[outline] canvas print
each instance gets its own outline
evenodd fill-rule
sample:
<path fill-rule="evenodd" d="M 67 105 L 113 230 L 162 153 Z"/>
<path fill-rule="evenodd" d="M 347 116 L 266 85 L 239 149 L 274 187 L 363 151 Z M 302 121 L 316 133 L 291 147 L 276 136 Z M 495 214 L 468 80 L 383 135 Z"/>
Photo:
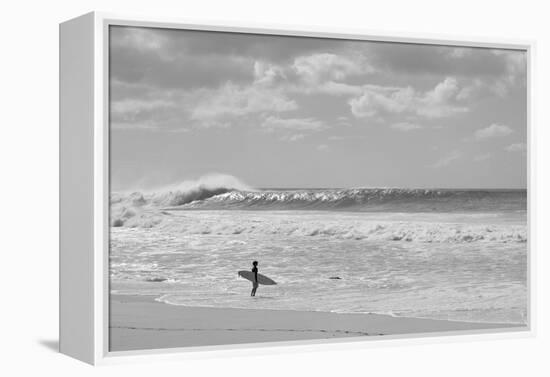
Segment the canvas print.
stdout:
<path fill-rule="evenodd" d="M 109 27 L 110 228 L 109 275 L 109 349 L 115 351 L 314 340 L 348 340 L 479 331 L 509 331 L 528 327 L 527 96 L 526 52 L 520 50 L 121 26 Z"/>

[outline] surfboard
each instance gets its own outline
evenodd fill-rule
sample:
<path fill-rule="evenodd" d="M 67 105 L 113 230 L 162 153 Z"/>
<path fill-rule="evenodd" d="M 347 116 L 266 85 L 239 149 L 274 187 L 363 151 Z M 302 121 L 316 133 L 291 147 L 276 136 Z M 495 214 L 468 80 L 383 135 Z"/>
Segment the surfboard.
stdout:
<path fill-rule="evenodd" d="M 276 285 L 277 283 L 273 280 L 259 273 L 258 274 L 258 283 L 264 285 Z M 252 282 L 254 281 L 254 272 L 250 271 L 243 270 L 238 272 L 238 275 Z"/>

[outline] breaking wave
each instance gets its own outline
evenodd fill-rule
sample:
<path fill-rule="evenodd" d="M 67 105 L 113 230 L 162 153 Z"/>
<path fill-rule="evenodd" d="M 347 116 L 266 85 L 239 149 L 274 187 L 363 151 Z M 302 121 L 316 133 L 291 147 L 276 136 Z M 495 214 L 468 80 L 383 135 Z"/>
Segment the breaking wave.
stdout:
<path fill-rule="evenodd" d="M 240 215 L 238 221 L 225 218 L 220 218 L 216 221 L 203 220 L 198 222 L 175 216 L 167 219 L 158 225 L 158 229 L 171 233 L 191 235 L 222 235 L 226 236 L 245 235 L 265 235 L 289 237 L 324 238 L 347 240 L 393 241 L 432 243 L 475 243 L 479 242 L 504 243 L 522 243 L 527 242 L 526 226 L 502 224 L 493 225 L 483 224 L 447 223 L 412 221 L 388 221 L 341 219 L 324 216 L 319 218 L 297 217 L 269 217 L 260 222 L 255 219 L 247 219 Z M 139 222 L 135 222 L 136 227 L 140 227 Z"/>
<path fill-rule="evenodd" d="M 356 188 L 358 189 L 316 189 L 241 191 L 232 190 L 212 197 L 205 200 L 194 201 L 182 206 L 181 209 L 246 209 L 295 210 L 336 210 L 356 211 L 425 212 L 486 211 L 518 211 L 526 209 L 526 190 L 444 190 L 422 189 L 398 189 L 394 188 L 374 189 Z"/>
<path fill-rule="evenodd" d="M 201 177 L 196 180 L 184 181 L 178 184 L 151 191 L 142 192 L 120 193 L 112 193 L 110 198 L 111 212 L 111 224 L 114 226 L 123 226 L 127 220 L 148 210 L 161 208 L 182 206 L 194 202 L 202 202 L 210 198 L 223 194 L 238 190 L 252 192 L 251 188 L 233 176 L 221 174 L 210 174 Z M 149 216 L 148 226 L 154 226 L 157 221 Z"/>
<path fill-rule="evenodd" d="M 185 223 L 182 219 L 185 211 L 204 210 L 278 211 L 283 210 L 394 213 L 467 213 L 471 215 L 497 213 L 526 213 L 526 190 L 475 190 L 367 188 L 341 189 L 282 189 L 254 190 L 233 176 L 216 174 L 204 176 L 195 181 L 186 181 L 173 186 L 147 192 L 112 193 L 110 217 L 112 227 L 147 228 L 158 228 L 180 233 L 197 234 L 226 234 L 257 233 L 310 236 L 322 236 L 345 239 L 360 239 L 429 242 L 527 242 L 526 228 L 522 226 L 485 226 L 477 225 L 465 226 L 450 223 L 365 221 L 361 219 L 356 223 L 341 223 L 338 216 L 332 221 L 304 221 L 300 223 L 276 222 L 258 223 L 243 221 Z"/>

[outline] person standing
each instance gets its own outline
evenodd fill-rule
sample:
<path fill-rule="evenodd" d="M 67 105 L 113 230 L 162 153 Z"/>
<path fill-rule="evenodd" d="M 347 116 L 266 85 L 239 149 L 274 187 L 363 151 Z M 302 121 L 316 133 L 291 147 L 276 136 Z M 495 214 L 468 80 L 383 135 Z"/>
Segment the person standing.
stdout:
<path fill-rule="evenodd" d="M 258 280 L 258 263 L 257 261 L 253 261 L 252 265 L 253 265 L 252 271 L 254 275 L 254 279 L 252 283 L 253 283 L 253 287 L 251 293 L 251 297 L 254 297 L 256 293 L 256 291 L 259 285 Z"/>

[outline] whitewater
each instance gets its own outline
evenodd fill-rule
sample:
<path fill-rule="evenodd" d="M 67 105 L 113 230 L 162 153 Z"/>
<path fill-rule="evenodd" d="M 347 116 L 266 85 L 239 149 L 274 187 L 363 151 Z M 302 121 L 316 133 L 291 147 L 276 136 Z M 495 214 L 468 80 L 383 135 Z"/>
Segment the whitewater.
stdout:
<path fill-rule="evenodd" d="M 391 315 L 482 322 L 527 323 L 527 219 L 526 190 L 464 190 L 377 188 L 291 189 L 253 189 L 234 179 L 209 178 L 148 192 L 111 192 L 110 221 L 110 284 L 112 293 L 156 295 L 159 301 L 174 305 L 363 313 L 383 313 Z M 252 260 L 258 260 L 260 271 L 278 282 L 278 286 L 260 287 L 257 298 L 249 298 L 250 283 L 236 276 L 238 270 L 249 269 Z"/>

